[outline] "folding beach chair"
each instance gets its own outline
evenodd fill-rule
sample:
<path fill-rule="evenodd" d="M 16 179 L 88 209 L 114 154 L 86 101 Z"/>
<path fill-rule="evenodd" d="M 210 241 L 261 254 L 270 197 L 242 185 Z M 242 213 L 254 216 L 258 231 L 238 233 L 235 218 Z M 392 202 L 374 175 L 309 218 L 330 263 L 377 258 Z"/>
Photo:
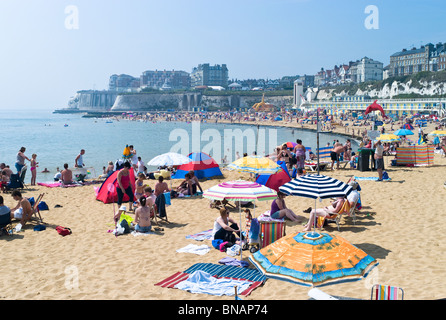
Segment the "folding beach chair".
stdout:
<path fill-rule="evenodd" d="M 261 249 L 265 247 L 284 236 L 285 236 L 286 223 L 284 219 L 283 223 L 282 221 L 259 221 L 260 225 L 260 243 Z"/>
<path fill-rule="evenodd" d="M 336 223 L 338 231 L 340 231 L 340 222 L 342 215 L 342 214 L 346 213 L 349 214 L 351 209 L 349 201 L 345 198 L 343 204 L 338 213 L 333 213 L 330 215 L 326 217 L 318 217 L 317 220 L 317 226 L 320 230 L 324 226 L 324 222 L 327 221 L 332 221 Z"/>
<path fill-rule="evenodd" d="M 25 180 L 26 173 L 27 169 L 27 166 L 26 165 L 22 167 L 19 173 L 19 177 L 21 182 L 23 186 L 23 188 L 26 188 L 24 180 Z"/>
<path fill-rule="evenodd" d="M 44 193 L 40 194 L 39 195 L 35 201 L 32 207 L 33 214 L 32 212 L 32 214 L 39 223 L 43 223 L 43 220 L 40 214 L 40 211 L 38 206 L 44 195 Z"/>
<path fill-rule="evenodd" d="M 22 189 L 24 188 L 24 185 L 21 180 L 19 174 L 11 174 L 9 183 L 5 186 L 5 190 L 9 190 Z"/>
<path fill-rule="evenodd" d="M 6 234 L 8 235 L 12 235 L 13 233 L 14 227 L 13 229 L 10 213 L 6 214 L 0 215 L 0 235 Z"/>
<path fill-rule="evenodd" d="M 372 287 L 371 292 L 371 300 L 403 300 L 404 296 L 404 292 L 402 288 L 384 285 L 381 285 L 377 284 Z"/>

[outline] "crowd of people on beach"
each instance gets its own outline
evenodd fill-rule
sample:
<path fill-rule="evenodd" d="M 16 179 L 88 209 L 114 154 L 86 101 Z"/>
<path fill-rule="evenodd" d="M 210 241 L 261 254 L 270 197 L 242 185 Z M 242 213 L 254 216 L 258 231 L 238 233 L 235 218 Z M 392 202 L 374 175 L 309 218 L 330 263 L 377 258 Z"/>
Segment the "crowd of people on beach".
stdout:
<path fill-rule="evenodd" d="M 164 194 L 169 193 L 172 197 L 196 195 L 198 191 L 203 192 L 199 181 L 192 171 L 186 174 L 184 179 L 176 188 L 169 187 L 165 180 L 170 179 L 175 169 L 171 167 L 161 167 L 156 171 L 148 172 L 145 163 L 136 153 L 134 147 L 129 145 L 130 154 L 125 161 L 108 162 L 107 166 L 103 167 L 101 178 L 105 179 L 117 171 L 118 186 L 116 190 L 118 197 L 118 207 L 123 209 L 124 197 L 128 198 L 129 211 L 135 211 L 135 221 L 139 231 L 150 229 L 150 220 L 154 218 L 166 218 L 166 200 Z M 244 122 L 260 124 L 269 121 L 275 122 L 278 117 L 282 123 L 289 125 L 293 123 L 301 124 L 301 127 L 315 125 L 317 120 L 315 112 L 297 112 L 274 112 L 270 113 L 260 112 L 252 113 L 230 112 L 166 113 L 151 113 L 114 116 L 117 120 L 122 119 L 156 122 L 160 121 L 211 122 L 239 123 Z M 377 130 L 372 121 L 366 117 L 360 121 L 350 115 L 330 115 L 325 112 L 320 115 L 320 131 L 330 131 L 338 127 L 344 127 L 347 134 L 352 137 L 361 141 L 359 148 L 374 149 L 375 168 L 378 173 L 378 181 L 383 181 L 383 156 L 393 154 L 400 144 L 414 144 L 415 142 L 403 137 L 402 141 L 382 143 L 378 140 L 373 140 L 368 137 L 368 130 Z M 315 153 L 307 151 L 302 140 L 298 139 L 292 148 L 285 144 L 276 147 L 270 156 L 274 161 L 284 161 L 291 177 L 296 178 L 306 174 L 306 168 L 307 162 L 314 162 L 317 158 Z M 10 166 L 4 163 L 0 163 L 0 182 L 2 190 L 6 189 L 13 175 L 18 175 L 23 183 L 27 160 L 29 162 L 31 174 L 31 185 L 36 185 L 36 173 L 39 166 L 36 153 L 29 157 L 25 154 L 26 148 L 22 147 L 17 151 L 14 173 Z M 355 169 L 358 158 L 352 148 L 351 141 L 348 137 L 343 144 L 336 140 L 324 146 L 330 150 L 331 170 L 338 169 L 341 161 L 346 161 L 350 163 L 350 169 Z M 283 194 L 280 193 L 271 210 L 273 216 L 281 218 L 285 217 L 293 221 L 297 221 L 302 218 L 286 207 Z M 62 186 L 79 183 L 79 177 L 74 177 L 73 172 L 68 163 L 64 163 L 61 171 L 58 167 L 54 180 L 60 182 Z M 418 133 L 419 141 L 435 144 L 437 148 L 446 148 L 446 137 L 429 141 L 427 134 L 423 132 L 423 128 L 419 124 Z M 384 119 L 385 124 L 390 126 L 391 131 L 413 121 L 409 119 L 402 117 L 396 120 L 389 118 Z M 85 151 L 83 148 L 74 159 L 74 169 L 85 168 L 84 158 Z M 15 193 L 13 197 L 25 207 L 25 221 L 21 218 L 24 225 L 29 215 L 26 199 Z M 144 182 L 145 178 L 157 180 L 153 189 Z M 118 210 L 115 216 L 115 222 L 120 221 L 120 215 L 124 210 Z M 434 129 L 439 130 L 444 129 L 444 123 L 439 122 Z M 222 211 L 220 222 L 229 223 Z M 135 189 L 131 188 L 132 183 L 131 176 L 135 176 Z M 385 134 L 386 128 L 382 126 L 379 133 Z M 336 203 L 330 210 L 335 211 L 339 209 Z M 151 219 L 146 220 L 149 212 Z M 46 167 L 42 172 L 49 172 Z M 131 170 L 134 174 L 130 175 Z"/>

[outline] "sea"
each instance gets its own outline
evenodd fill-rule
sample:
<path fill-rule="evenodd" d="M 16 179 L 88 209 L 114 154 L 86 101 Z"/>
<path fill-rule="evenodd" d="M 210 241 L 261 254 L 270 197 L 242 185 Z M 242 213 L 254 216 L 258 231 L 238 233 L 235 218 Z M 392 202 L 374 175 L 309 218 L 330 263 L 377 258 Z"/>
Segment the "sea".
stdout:
<path fill-rule="evenodd" d="M 1 120 L 3 129 L 0 140 L 0 161 L 8 164 L 15 173 L 16 154 L 22 146 L 26 148 L 25 155 L 30 159 L 32 154 L 37 154 L 37 182 L 47 182 L 52 180 L 57 171 L 66 163 L 72 168 L 76 157 L 81 149 L 85 149 L 84 160 L 90 178 L 94 178 L 102 174 L 109 161 L 121 159 L 126 145 L 133 145 L 137 154 L 146 164 L 157 155 L 169 152 L 175 152 L 187 155 L 191 152 L 207 152 L 220 164 L 230 163 L 245 152 L 251 155 L 256 149 L 259 156 L 272 153 L 275 146 L 290 141 L 302 140 L 304 145 L 315 150 L 317 145 L 316 132 L 307 130 L 267 126 L 258 126 L 247 123 L 233 124 L 215 123 L 215 121 L 203 122 L 196 121 L 191 123 L 172 121 L 149 122 L 126 120 L 109 120 L 102 118 L 85 118 L 80 114 L 54 114 L 52 110 L 24 109 L 22 110 L 2 110 Z M 319 133 L 319 145 L 323 147 L 337 139 L 344 144 L 346 137 L 328 133 Z M 24 183 L 29 183 L 31 175 L 28 169 Z M 352 141 L 353 150 L 358 149 L 358 142 Z M 157 168 L 148 166 L 149 171 Z M 46 168 L 49 173 L 41 173 Z"/>

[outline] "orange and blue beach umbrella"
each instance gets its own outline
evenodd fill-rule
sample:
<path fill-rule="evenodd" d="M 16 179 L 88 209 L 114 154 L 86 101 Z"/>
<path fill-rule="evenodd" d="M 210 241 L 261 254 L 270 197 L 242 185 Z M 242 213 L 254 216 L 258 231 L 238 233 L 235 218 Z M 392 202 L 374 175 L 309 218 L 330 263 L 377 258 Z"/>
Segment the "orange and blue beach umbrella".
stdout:
<path fill-rule="evenodd" d="M 343 238 L 326 233 L 308 232 L 296 233 L 283 237 L 250 256 L 249 260 L 254 264 L 257 269 L 269 278 L 277 279 L 287 281 L 301 285 L 315 287 L 328 285 L 337 283 L 360 280 L 366 277 L 369 273 L 378 263 L 375 259 Z"/>

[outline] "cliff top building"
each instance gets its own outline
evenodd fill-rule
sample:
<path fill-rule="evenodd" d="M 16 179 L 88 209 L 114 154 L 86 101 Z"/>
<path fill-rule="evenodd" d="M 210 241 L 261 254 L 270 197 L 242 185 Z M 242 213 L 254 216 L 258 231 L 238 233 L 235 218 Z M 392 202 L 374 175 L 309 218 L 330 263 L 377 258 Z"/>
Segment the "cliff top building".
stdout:
<path fill-rule="evenodd" d="M 109 90 L 111 91 L 122 92 L 131 92 L 136 91 L 138 90 L 140 86 L 140 82 L 139 78 L 136 78 L 132 76 L 126 74 L 122 74 L 118 75 L 116 74 L 112 74 L 114 75 L 110 76 L 109 83 Z"/>
<path fill-rule="evenodd" d="M 200 64 L 196 67 L 193 68 L 191 75 L 191 87 L 204 86 L 221 86 L 226 88 L 228 85 L 228 70 L 226 64 L 210 66 L 208 62 L 207 64 Z"/>
<path fill-rule="evenodd" d="M 445 66 L 443 58 L 446 56 L 446 44 L 440 43 L 434 45 L 429 43 L 419 48 L 414 47 L 409 50 L 403 49 L 399 52 L 394 53 L 390 57 L 389 76 L 403 76 L 425 71 L 436 71 L 443 70 Z"/>
<path fill-rule="evenodd" d="M 190 74 L 184 71 L 179 71 L 171 70 L 173 71 L 165 70 L 158 70 L 152 71 L 144 71 L 140 77 L 140 85 L 142 88 L 165 89 L 167 88 L 172 89 L 189 89 L 191 85 L 191 81 Z"/>

